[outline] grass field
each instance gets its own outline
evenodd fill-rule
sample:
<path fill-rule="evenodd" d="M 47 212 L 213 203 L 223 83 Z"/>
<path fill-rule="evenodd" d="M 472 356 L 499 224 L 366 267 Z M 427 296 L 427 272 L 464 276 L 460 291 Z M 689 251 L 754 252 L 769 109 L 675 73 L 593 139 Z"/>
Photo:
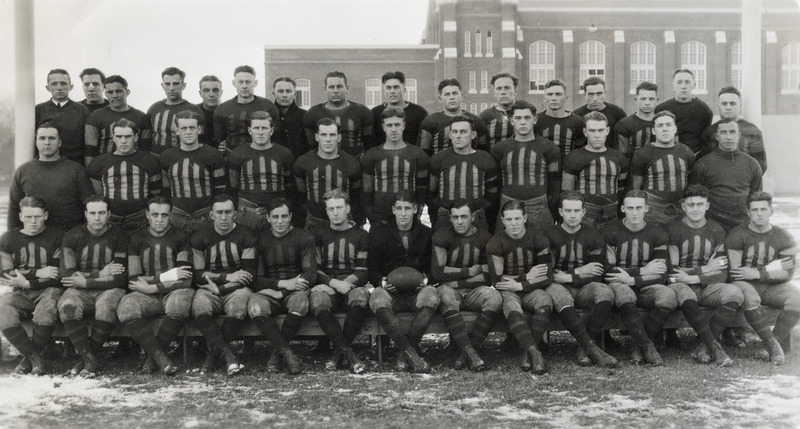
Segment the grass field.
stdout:
<path fill-rule="evenodd" d="M 625 362 L 620 369 L 580 368 L 573 362 L 575 343 L 565 334 L 556 334 L 545 352 L 551 372 L 539 377 L 517 370 L 517 352 L 503 352 L 496 347 L 498 339 L 492 336 L 481 351 L 494 368 L 481 374 L 451 369 L 455 354 L 441 338 L 426 337 L 427 358 L 435 366 L 432 374 L 420 375 L 393 372 L 394 358 L 379 366 L 366 343 L 356 350 L 367 360 L 369 369 L 364 375 L 351 375 L 344 371 L 326 372 L 322 367 L 324 355 L 301 352 L 309 370 L 299 377 L 266 373 L 263 358 L 269 346 L 257 342 L 255 353 L 244 357 L 246 372 L 230 378 L 220 373 L 204 375 L 184 372 L 173 378 L 135 373 L 141 358 L 134 356 L 112 363 L 98 379 L 69 378 L 61 376 L 12 376 L 14 361 L 0 364 L 0 428 L 49 428 L 72 427 L 95 428 L 316 427 L 346 428 L 565 427 L 754 427 L 796 428 L 800 423 L 800 355 L 790 355 L 785 366 L 776 367 L 755 359 L 759 341 L 753 337 L 745 349 L 729 350 L 736 363 L 730 369 L 696 364 L 688 356 L 689 351 L 668 350 L 663 353 L 667 365 L 660 367 L 636 367 Z M 54 372 L 67 371 L 73 359 L 54 361 Z M 680 332 L 686 341 L 692 342 L 691 330 Z M 626 351 L 612 351 L 619 358 L 625 358 Z M 198 355 L 192 365 L 198 365 L 202 355 Z"/>

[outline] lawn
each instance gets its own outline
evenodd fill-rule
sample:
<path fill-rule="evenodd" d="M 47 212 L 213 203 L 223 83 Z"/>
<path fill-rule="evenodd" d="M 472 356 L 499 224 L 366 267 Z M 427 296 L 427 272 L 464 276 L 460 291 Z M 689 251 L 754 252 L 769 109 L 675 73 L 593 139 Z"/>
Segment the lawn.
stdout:
<path fill-rule="evenodd" d="M 254 353 L 245 356 L 246 371 L 231 378 L 219 373 L 204 375 L 186 372 L 172 378 L 135 373 L 141 359 L 135 355 L 112 363 L 97 380 L 52 376 L 39 377 L 11 375 L 15 361 L 0 363 L 0 428 L 112 427 L 116 429 L 147 427 L 328 427 L 332 428 L 491 427 L 755 427 L 797 427 L 800 422 L 800 355 L 789 355 L 786 366 L 776 367 L 755 359 L 759 341 L 752 337 L 746 349 L 728 350 L 736 362 L 730 369 L 696 364 L 688 357 L 689 351 L 668 350 L 663 353 L 666 364 L 661 367 L 635 366 L 625 363 L 618 369 L 582 368 L 574 364 L 574 342 L 565 334 L 556 334 L 544 353 L 551 370 L 543 377 L 517 370 L 517 353 L 497 349 L 498 337 L 491 337 L 480 351 L 495 368 L 483 374 L 452 370 L 451 363 L 457 354 L 440 338 L 425 337 L 426 357 L 435 366 L 432 374 L 418 375 L 393 372 L 393 357 L 379 366 L 366 342 L 356 349 L 370 367 L 364 375 L 351 375 L 344 371 L 327 372 L 321 367 L 325 355 L 308 352 L 304 344 L 296 345 L 309 369 L 300 377 L 266 373 L 263 356 L 269 346 L 258 342 Z M 53 372 L 66 372 L 73 358 L 53 362 Z M 693 341 L 690 330 L 680 332 L 687 342 Z M 624 360 L 627 352 L 617 349 L 611 353 Z M 200 365 L 201 351 L 189 367 Z"/>

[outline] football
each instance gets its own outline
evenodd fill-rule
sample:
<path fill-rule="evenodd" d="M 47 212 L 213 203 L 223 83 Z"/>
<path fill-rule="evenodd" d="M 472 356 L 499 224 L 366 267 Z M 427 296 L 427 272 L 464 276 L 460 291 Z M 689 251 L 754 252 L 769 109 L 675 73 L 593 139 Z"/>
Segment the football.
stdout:
<path fill-rule="evenodd" d="M 403 293 L 415 291 L 424 281 L 424 277 L 422 273 L 416 269 L 409 267 L 399 267 L 390 272 L 387 277 L 387 283 L 392 284 L 397 290 L 399 292 Z"/>

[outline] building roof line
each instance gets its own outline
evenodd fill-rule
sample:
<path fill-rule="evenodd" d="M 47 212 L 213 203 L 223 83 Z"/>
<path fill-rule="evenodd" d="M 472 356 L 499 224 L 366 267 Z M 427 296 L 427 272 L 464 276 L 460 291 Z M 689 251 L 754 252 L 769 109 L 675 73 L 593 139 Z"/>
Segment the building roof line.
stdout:
<path fill-rule="evenodd" d="M 263 49 L 301 49 L 305 50 L 316 49 L 438 49 L 441 47 L 436 44 L 419 44 L 417 45 L 265 45 Z"/>

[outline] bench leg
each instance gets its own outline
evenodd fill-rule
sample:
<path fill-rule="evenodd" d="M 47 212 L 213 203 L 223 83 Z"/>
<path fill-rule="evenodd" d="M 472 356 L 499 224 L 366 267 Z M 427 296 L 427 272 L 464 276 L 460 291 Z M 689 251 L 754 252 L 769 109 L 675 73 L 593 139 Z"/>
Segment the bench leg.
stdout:
<path fill-rule="evenodd" d="M 189 337 L 188 337 L 185 332 L 182 337 L 183 345 L 183 360 L 185 365 L 188 365 L 189 361 L 189 347 L 192 345 L 189 340 Z"/>
<path fill-rule="evenodd" d="M 377 335 L 376 337 L 377 351 L 378 359 L 378 363 L 381 364 L 383 363 L 383 344 L 382 335 Z"/>
<path fill-rule="evenodd" d="M 600 349 L 605 351 L 605 336 L 607 331 L 606 330 L 602 330 L 601 333 L 599 342 L 598 347 L 599 345 Z"/>

